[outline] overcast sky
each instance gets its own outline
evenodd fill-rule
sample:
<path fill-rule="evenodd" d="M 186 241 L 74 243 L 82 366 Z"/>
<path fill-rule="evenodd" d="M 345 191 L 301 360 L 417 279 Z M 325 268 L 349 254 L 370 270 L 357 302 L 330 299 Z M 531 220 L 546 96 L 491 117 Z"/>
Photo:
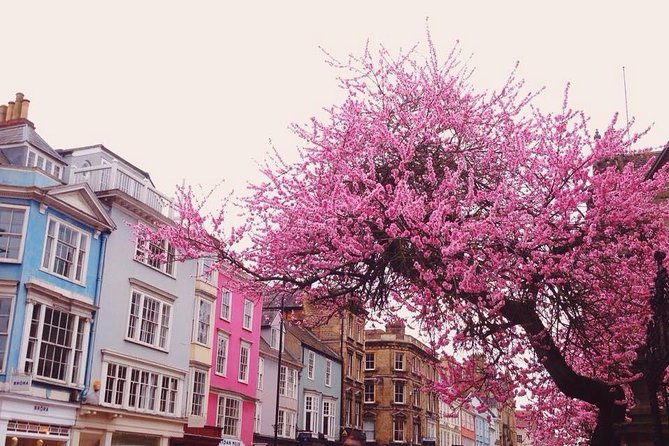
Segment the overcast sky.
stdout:
<path fill-rule="evenodd" d="M 473 81 L 482 88 L 499 87 L 517 60 L 521 63 L 519 72 L 531 88 L 548 87 L 539 104 L 546 109 L 559 108 L 565 83 L 570 82 L 572 103 L 592 116 L 593 127 L 604 128 L 615 111 L 624 114 L 622 66 L 626 66 L 630 114 L 643 126 L 655 125 L 645 144 L 659 146 L 669 140 L 669 103 L 667 10 L 659 3 L 630 3 L 570 1 L 552 2 L 396 2 L 383 1 L 291 2 L 120 1 L 106 2 L 15 2 L 2 4 L 0 104 L 13 99 L 14 92 L 21 91 L 31 100 L 30 118 L 41 135 L 57 149 L 101 143 L 150 173 L 158 187 L 169 194 L 181 180 L 210 186 L 224 179 L 224 188 L 241 191 L 247 181 L 258 181 L 256 161 L 264 158 L 271 141 L 290 160 L 297 142 L 288 129 L 289 123 L 306 121 L 323 107 L 342 99 L 334 78 L 338 73 L 324 63 L 320 47 L 343 59 L 351 52 L 360 52 L 368 38 L 372 45 L 384 44 L 392 52 L 424 41 L 427 16 L 436 47 L 445 55 L 458 39 L 465 55 L 473 54 L 472 64 L 478 68 Z"/>

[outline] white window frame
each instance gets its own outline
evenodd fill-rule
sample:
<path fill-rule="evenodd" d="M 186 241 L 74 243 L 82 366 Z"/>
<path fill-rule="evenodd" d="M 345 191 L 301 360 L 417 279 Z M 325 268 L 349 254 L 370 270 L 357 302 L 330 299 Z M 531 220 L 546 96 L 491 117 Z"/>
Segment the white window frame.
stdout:
<path fill-rule="evenodd" d="M 2 357 L 0 357 L 0 373 L 6 373 L 6 366 L 8 354 L 9 340 L 11 332 L 14 313 L 14 308 L 16 295 L 8 293 L 0 292 L 0 302 L 8 300 L 9 302 L 9 310 L 6 316 L 7 320 L 7 328 L 3 331 L 0 324 L 0 338 L 4 336 L 4 346 L 0 341 L 0 350 L 2 353 Z M 0 318 L 4 317 L 0 312 Z"/>
<path fill-rule="evenodd" d="M 395 417 L 393 420 L 393 438 L 392 443 L 403 443 L 405 440 L 405 424 L 406 420 L 404 418 Z M 398 429 L 398 423 L 401 423 L 401 429 Z M 401 433 L 401 438 L 398 438 L 397 433 Z"/>
<path fill-rule="evenodd" d="M 272 326 L 270 329 L 270 347 L 275 350 L 279 350 L 284 351 L 285 339 L 285 327 L 283 331 L 283 336 L 281 336 L 281 331 L 280 327 Z M 281 343 L 281 345 L 278 344 Z"/>
<path fill-rule="evenodd" d="M 91 234 L 72 224 L 50 215 L 47 220 L 41 259 L 40 264 L 40 270 L 68 281 L 82 285 L 85 285 L 90 251 L 91 239 Z M 56 256 L 58 244 L 63 242 L 59 241 L 58 235 L 61 225 L 77 233 L 78 233 L 74 257 L 71 265 L 72 277 L 55 272 Z M 81 258 L 82 245 L 81 240 L 82 236 L 86 237 L 85 243 L 83 261 Z M 51 242 L 50 240 L 49 229 L 52 223 L 54 224 L 54 232 Z M 80 269 L 80 278 L 76 279 L 77 270 Z M 47 245 L 50 250 L 47 257 Z"/>
<path fill-rule="evenodd" d="M 222 438 L 232 438 L 239 439 L 241 435 L 241 430 L 243 407 L 241 399 L 227 395 L 219 394 L 217 401 L 217 410 L 216 425 L 221 428 L 221 434 Z M 225 432 L 226 428 L 226 418 L 229 418 L 230 414 L 226 413 L 228 408 L 227 404 L 230 400 L 236 402 L 237 408 L 237 415 L 236 422 L 234 426 L 235 432 L 231 434 Z M 221 409 L 225 412 L 221 415 Z M 224 403 L 220 404 L 223 399 Z"/>
<path fill-rule="evenodd" d="M 332 383 L 332 362 L 330 359 L 326 359 L 325 364 L 325 386 L 327 387 L 331 387 Z"/>
<path fill-rule="evenodd" d="M 364 432 L 366 438 L 366 442 L 374 442 L 375 440 L 375 419 L 373 418 L 367 418 L 363 419 L 363 434 Z M 368 436 L 367 433 L 370 432 L 369 428 L 369 423 L 371 423 L 371 435 Z M 367 425 L 365 424 L 368 423 Z M 445 445 L 440 445 L 443 446 Z"/>
<path fill-rule="evenodd" d="M 304 411 L 303 426 L 304 430 L 315 434 L 319 433 L 319 420 L 321 415 L 320 410 L 320 400 L 319 395 L 312 393 L 305 393 L 304 398 L 303 413 Z M 309 413 L 309 424 L 307 421 L 307 416 Z"/>
<path fill-rule="evenodd" d="M 396 404 L 406 404 L 406 394 L 407 386 L 405 381 L 401 380 L 394 380 L 393 383 L 393 403 Z M 402 385 L 402 401 L 398 401 L 398 398 L 397 385 L 401 383 Z"/>
<path fill-rule="evenodd" d="M 226 289 L 221 289 L 221 303 L 219 311 L 219 317 L 224 320 L 229 321 L 231 320 L 232 298 L 232 292 Z M 224 309 L 227 311 L 224 314 Z"/>
<path fill-rule="evenodd" d="M 159 350 L 168 352 L 170 347 L 170 340 L 173 317 L 173 308 L 172 303 L 158 296 L 146 292 L 142 289 L 131 287 L 125 335 L 127 341 L 135 343 Z M 144 314 L 145 316 L 144 306 L 147 298 L 157 302 L 158 308 L 157 322 L 148 320 L 148 323 L 155 324 L 154 342 L 148 342 L 141 339 L 142 335 L 142 327 L 145 323 Z M 139 294 L 139 299 L 137 305 L 138 314 L 133 314 L 133 299 L 135 294 Z M 132 320 L 135 319 L 135 325 L 132 334 L 130 333 Z M 161 338 L 165 338 L 164 345 L 161 345 Z"/>
<path fill-rule="evenodd" d="M 203 282 L 207 283 L 213 286 L 218 286 L 218 268 L 212 267 L 216 262 L 216 260 L 208 257 L 204 257 L 199 259 L 198 258 L 197 267 L 198 269 L 197 278 Z"/>
<path fill-rule="evenodd" d="M 207 347 L 211 346 L 212 319 L 214 307 L 214 303 L 210 300 L 201 296 L 197 296 L 195 300 L 195 305 L 193 331 L 193 342 L 200 345 Z M 207 321 L 202 319 L 200 311 L 202 304 L 209 305 Z"/>
<path fill-rule="evenodd" d="M 363 393 L 364 403 L 374 403 L 375 401 L 375 384 L 373 379 L 369 379 L 364 381 Z M 367 391 L 368 387 L 366 386 L 371 385 L 371 399 L 368 399 L 369 394 Z"/>
<path fill-rule="evenodd" d="M 229 335 L 222 331 L 217 331 L 217 339 L 215 355 L 214 373 L 219 376 L 225 377 L 227 374 L 227 370 L 229 351 Z M 222 345 L 224 345 L 224 353 L 222 350 Z"/>
<path fill-rule="evenodd" d="M 190 388 L 188 405 L 189 411 L 188 410 L 189 415 L 199 417 L 206 417 L 208 389 L 208 371 L 197 368 L 191 368 L 190 379 Z M 199 403 L 200 409 L 199 413 L 195 410 L 196 402 L 196 377 L 198 374 L 204 377 L 201 388 L 202 392 L 197 394 L 202 398 Z"/>
<path fill-rule="evenodd" d="M 297 416 L 296 412 L 284 409 L 278 409 L 279 423 L 277 431 L 277 436 L 284 438 L 288 438 L 295 439 L 296 425 Z"/>
<path fill-rule="evenodd" d="M 404 371 L 405 369 L 405 362 L 406 357 L 404 352 L 396 351 L 394 354 L 393 358 L 394 362 L 393 365 L 393 369 L 399 371 Z M 398 368 L 398 367 L 398 363 L 400 363 L 402 367 Z M 398 360 L 399 357 L 399 362 Z"/>
<path fill-rule="evenodd" d="M 137 238 L 134 259 L 152 269 L 160 272 L 172 278 L 176 278 L 177 270 L 177 264 L 175 248 L 165 239 L 160 241 L 160 246 L 157 248 L 165 254 L 166 260 L 155 259 L 151 254 L 151 245 L 156 245 L 155 241 Z M 172 256 L 172 260 L 170 260 L 170 256 Z"/>
<path fill-rule="evenodd" d="M 238 381 L 243 383 L 248 384 L 249 376 L 251 353 L 251 344 L 246 341 L 241 341 L 240 344 L 239 370 L 238 377 Z M 244 350 L 246 350 L 246 355 L 244 355 Z"/>
<path fill-rule="evenodd" d="M 338 430 L 336 424 L 336 409 L 337 405 L 334 399 L 323 397 L 322 406 L 321 426 L 321 430 L 324 434 L 325 438 L 332 440 L 334 440 Z M 328 431 L 326 434 L 325 431 L 326 418 L 327 420 L 328 427 Z M 327 405 L 328 410 L 325 409 Z"/>
<path fill-rule="evenodd" d="M 315 352 L 311 351 L 308 351 L 307 366 L 307 375 L 308 379 L 313 380 L 314 380 L 315 362 L 316 357 Z"/>
<path fill-rule="evenodd" d="M 253 301 L 245 297 L 244 302 L 243 313 L 242 328 L 246 330 L 251 331 L 253 326 L 253 312 L 254 308 Z"/>
<path fill-rule="evenodd" d="M 16 259 L 10 258 L 0 257 L 0 263 L 22 263 L 22 259 L 23 255 L 26 237 L 26 232 L 29 216 L 30 207 L 13 205 L 2 203 L 0 206 L 0 210 L 4 209 L 12 211 L 23 211 L 23 219 L 21 231 L 20 236 L 20 243 L 18 253 Z M 5 235 L 9 235 L 15 237 L 19 235 L 14 233 L 4 233 Z"/>
<path fill-rule="evenodd" d="M 260 357 L 258 359 L 258 367 L 257 386 L 257 390 L 263 390 L 264 382 L 264 358 Z"/>
<path fill-rule="evenodd" d="M 258 401 L 257 401 L 255 406 L 254 427 L 254 433 L 260 433 L 261 429 L 262 406 L 262 402 Z"/>
<path fill-rule="evenodd" d="M 366 352 L 365 355 L 365 369 L 366 371 L 371 370 L 375 370 L 375 354 L 372 352 Z M 370 366 L 369 368 L 370 364 L 371 362 L 371 368 Z M 371 358 L 371 361 L 368 359 Z"/>
<path fill-rule="evenodd" d="M 62 179 L 63 171 L 63 165 L 59 162 L 51 158 L 40 152 L 33 150 L 28 150 L 26 154 L 26 167 L 35 167 L 41 170 L 58 179 Z M 51 162 L 51 168 L 47 170 L 47 162 Z M 31 153 L 33 156 L 33 163 L 30 162 L 30 157 Z M 56 167 L 58 167 L 58 174 L 56 174 Z"/>
<path fill-rule="evenodd" d="M 79 388 L 83 387 L 85 366 L 88 352 L 84 347 L 85 323 L 85 318 L 73 313 L 60 310 L 42 303 L 36 303 L 33 307 L 31 318 L 30 335 L 28 339 L 28 346 L 24 366 L 24 372 L 33 376 L 35 380 L 60 384 L 69 387 Z M 54 311 L 71 318 L 71 332 L 69 345 L 60 344 L 51 340 L 50 333 L 45 333 L 46 313 L 49 309 L 52 313 L 52 321 L 54 321 Z M 67 351 L 63 374 L 65 379 L 56 378 L 52 376 L 39 374 L 40 367 L 43 360 L 55 363 L 55 358 L 41 358 L 43 344 L 50 345 Z M 68 330 L 70 329 L 49 324 L 51 330 Z M 54 338 L 61 338 L 58 334 Z M 76 380 L 72 379 L 76 373 Z M 59 320 L 63 316 L 57 316 Z M 50 369 L 53 371 L 53 364 Z"/>

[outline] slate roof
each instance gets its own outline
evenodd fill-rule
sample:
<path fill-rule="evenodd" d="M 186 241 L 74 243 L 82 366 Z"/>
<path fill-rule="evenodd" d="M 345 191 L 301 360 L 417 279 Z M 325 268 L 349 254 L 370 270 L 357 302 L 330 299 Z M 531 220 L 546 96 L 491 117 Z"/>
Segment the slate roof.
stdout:
<path fill-rule="evenodd" d="M 40 150 L 59 161 L 65 163 L 65 161 L 61 155 L 55 150 L 37 133 L 31 123 L 26 121 L 6 126 L 0 126 L 0 146 L 14 144 L 27 143 Z"/>
<path fill-rule="evenodd" d="M 260 340 L 260 352 L 266 356 L 278 359 L 278 350 L 272 349 L 265 339 L 261 337 Z M 282 353 L 282 362 L 286 362 L 290 364 L 295 367 L 299 367 L 303 366 L 300 360 L 294 357 L 289 351 L 284 349 Z"/>
<path fill-rule="evenodd" d="M 332 349 L 325 344 L 308 329 L 295 325 L 287 325 L 287 332 L 294 336 L 311 349 L 338 361 L 341 361 L 340 356 Z"/>

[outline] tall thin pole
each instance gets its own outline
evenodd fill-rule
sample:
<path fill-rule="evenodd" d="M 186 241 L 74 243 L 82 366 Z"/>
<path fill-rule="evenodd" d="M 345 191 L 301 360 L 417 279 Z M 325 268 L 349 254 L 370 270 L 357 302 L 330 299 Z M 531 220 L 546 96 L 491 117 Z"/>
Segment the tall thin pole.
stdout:
<path fill-rule="evenodd" d="M 277 377 L 276 400 L 275 420 L 274 425 L 274 446 L 278 446 L 278 418 L 279 412 L 280 390 L 281 369 L 282 365 L 283 338 L 284 314 L 284 293 L 281 293 L 280 320 L 279 347 L 278 360 Z M 284 418 L 284 424 L 286 423 L 285 416 Z"/>
<path fill-rule="evenodd" d="M 628 102 L 627 90 L 626 79 L 626 73 L 625 66 L 622 66 L 623 79 L 624 87 L 624 95 L 625 105 L 626 119 L 627 129 L 628 143 L 630 140 L 629 117 Z"/>

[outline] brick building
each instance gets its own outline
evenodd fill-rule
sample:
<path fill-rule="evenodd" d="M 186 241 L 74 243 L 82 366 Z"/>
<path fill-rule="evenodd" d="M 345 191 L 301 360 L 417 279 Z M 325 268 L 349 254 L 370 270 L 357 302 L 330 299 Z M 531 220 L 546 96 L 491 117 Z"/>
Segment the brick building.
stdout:
<path fill-rule="evenodd" d="M 405 333 L 404 324 L 400 322 L 386 325 L 386 330 L 365 330 L 365 378 L 363 424 L 368 443 L 373 443 L 380 446 L 391 444 L 436 444 L 436 438 L 439 431 L 439 408 L 437 395 L 426 388 L 426 384 L 436 378 L 437 360 L 428 350 L 427 346 L 412 336 Z"/>

